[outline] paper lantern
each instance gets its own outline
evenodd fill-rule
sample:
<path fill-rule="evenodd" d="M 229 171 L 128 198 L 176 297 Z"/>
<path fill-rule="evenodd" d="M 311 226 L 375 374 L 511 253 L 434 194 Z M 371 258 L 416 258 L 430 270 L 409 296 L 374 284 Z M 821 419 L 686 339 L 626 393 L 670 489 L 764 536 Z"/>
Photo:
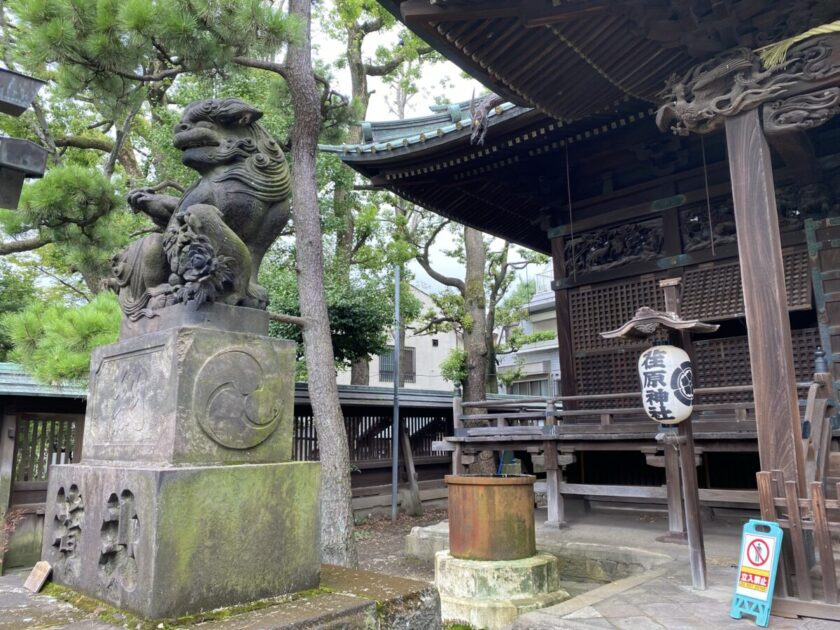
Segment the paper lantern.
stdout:
<path fill-rule="evenodd" d="M 647 415 L 660 424 L 677 424 L 690 416 L 693 404 L 693 373 L 688 354 L 682 349 L 668 345 L 653 347 L 643 352 L 639 359 L 638 368 L 642 392 L 642 402 Z"/>

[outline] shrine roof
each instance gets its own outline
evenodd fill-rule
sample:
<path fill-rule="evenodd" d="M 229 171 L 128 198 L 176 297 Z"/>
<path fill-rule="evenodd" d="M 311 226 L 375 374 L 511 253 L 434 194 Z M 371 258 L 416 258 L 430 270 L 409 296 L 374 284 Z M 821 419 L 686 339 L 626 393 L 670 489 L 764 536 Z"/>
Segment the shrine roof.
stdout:
<path fill-rule="evenodd" d="M 723 51 L 739 47 L 756 49 L 840 17 L 840 5 L 834 0 L 792 0 L 784 3 L 767 0 L 734 0 L 730 2 L 695 2 L 687 0 L 664 0 L 660 2 L 640 2 L 636 0 L 379 0 L 380 4 L 433 47 L 501 97 L 521 106 L 538 108 L 548 116 L 567 122 L 610 110 L 623 99 L 630 98 L 659 104 L 659 95 L 671 75 L 682 75 L 691 67 Z"/>
<path fill-rule="evenodd" d="M 608 111 L 570 123 L 555 120 L 536 109 L 504 103 L 489 111 L 487 133 L 483 146 L 473 145 L 470 140 L 471 124 L 469 103 L 437 107 L 433 115 L 404 120 L 362 123 L 364 141 L 358 144 L 320 145 L 321 150 L 335 153 L 347 164 L 368 178 L 375 187 L 392 191 L 410 201 L 463 224 L 542 252 L 549 252 L 550 246 L 547 230 L 561 221 L 557 211 L 567 204 L 564 156 L 568 146 L 602 140 L 616 132 L 634 128 L 638 137 L 669 138 L 655 128 L 653 107 L 636 99 L 623 99 Z M 582 157 L 581 150 L 574 149 L 579 161 Z"/>
<path fill-rule="evenodd" d="M 318 145 L 322 151 L 344 154 L 355 154 L 359 156 L 375 156 L 386 151 L 392 153 L 415 147 L 435 146 L 442 139 L 450 140 L 452 136 L 465 137 L 469 135 L 472 125 L 469 101 L 458 104 L 431 106 L 432 115 L 399 120 L 379 121 L 364 121 L 360 123 L 362 130 L 362 142 L 355 144 L 329 145 Z M 531 110 L 508 102 L 499 105 L 488 112 L 488 123 L 493 124 L 516 117 Z"/>

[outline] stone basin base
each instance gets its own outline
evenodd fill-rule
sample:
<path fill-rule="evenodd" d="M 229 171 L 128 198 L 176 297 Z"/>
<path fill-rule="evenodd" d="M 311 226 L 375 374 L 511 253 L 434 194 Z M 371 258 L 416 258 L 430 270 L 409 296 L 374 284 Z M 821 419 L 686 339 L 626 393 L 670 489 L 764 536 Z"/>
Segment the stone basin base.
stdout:
<path fill-rule="evenodd" d="M 510 626 L 519 615 L 562 602 L 571 596 L 559 587 L 559 563 L 556 557 L 547 553 L 538 553 L 530 558 L 504 561 L 487 561 L 465 560 L 452 557 L 448 551 L 440 551 L 435 554 L 435 584 L 440 592 L 442 619 L 451 622 L 465 622 L 475 627 L 496 630 Z"/>

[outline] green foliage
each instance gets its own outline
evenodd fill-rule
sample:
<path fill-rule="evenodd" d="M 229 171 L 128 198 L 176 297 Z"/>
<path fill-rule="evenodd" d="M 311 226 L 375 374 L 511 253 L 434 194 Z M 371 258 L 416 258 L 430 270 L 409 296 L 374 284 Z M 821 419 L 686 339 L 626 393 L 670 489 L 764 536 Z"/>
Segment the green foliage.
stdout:
<path fill-rule="evenodd" d="M 516 356 L 512 368 L 503 370 L 497 370 L 497 380 L 501 383 L 509 390 L 512 384 L 521 378 L 523 374 L 524 359 L 523 358 Z"/>
<path fill-rule="evenodd" d="M 445 380 L 457 384 L 461 384 L 465 382 L 467 377 L 467 352 L 460 348 L 453 348 L 448 355 L 440 365 L 441 375 Z"/>
<path fill-rule="evenodd" d="M 92 238 L 87 231 L 99 219 L 122 205 L 122 201 L 108 178 L 99 171 L 76 166 L 66 166 L 52 169 L 41 179 L 24 188 L 18 210 L 3 210 L 0 214 L 0 224 L 8 234 L 17 235 L 33 229 L 42 230 L 48 239 L 54 241 L 71 241 L 80 237 Z"/>
<path fill-rule="evenodd" d="M 86 380 L 92 351 L 95 347 L 115 342 L 118 335 L 120 312 L 116 297 L 113 293 L 106 292 L 100 294 L 90 303 L 80 306 L 35 302 L 20 312 L 4 316 L 2 326 L 14 343 L 14 349 L 10 354 L 10 359 L 21 364 L 38 379 L 50 383 Z"/>
<path fill-rule="evenodd" d="M 496 324 L 502 327 L 515 326 L 528 317 L 528 312 L 527 307 L 536 292 L 536 283 L 533 279 L 528 281 L 521 281 L 515 284 L 509 293 L 499 305 L 496 312 Z"/>
<path fill-rule="evenodd" d="M 500 344 L 497 350 L 499 353 L 512 351 L 515 352 L 525 345 L 542 341 L 552 340 L 556 338 L 556 333 L 552 331 L 537 331 L 532 333 L 526 334 L 518 327 L 514 327 L 509 333 L 505 344 Z"/>
<path fill-rule="evenodd" d="M 0 259 L 0 321 L 9 314 L 18 312 L 24 309 L 35 293 L 35 275 L 33 271 L 15 266 L 4 260 Z M 8 353 L 13 349 L 13 341 L 8 335 L 4 327 L 0 326 L 0 361 L 6 361 Z"/>
<path fill-rule="evenodd" d="M 54 63 L 54 78 L 63 95 L 72 96 L 89 90 L 99 96 L 101 110 L 116 116 L 145 95 L 144 84 L 150 76 L 165 80 L 183 71 L 213 73 L 231 63 L 238 54 L 271 55 L 284 43 L 295 37 L 298 25 L 287 18 L 279 5 L 259 0 L 13 0 L 9 6 L 22 25 L 16 47 L 18 60 L 31 70 Z"/>
<path fill-rule="evenodd" d="M 347 283 L 341 274 L 327 271 L 325 275 L 325 286 L 334 354 L 338 366 L 348 366 L 359 360 L 369 360 L 372 355 L 383 353 L 388 343 L 387 330 L 393 319 L 393 289 L 377 278 L 361 278 Z M 269 290 L 270 311 L 299 316 L 300 312 L 294 265 L 278 262 L 276 258 L 263 266 L 260 282 Z M 271 335 L 294 340 L 298 343 L 298 358 L 303 357 L 303 340 L 300 328 L 291 324 L 271 322 Z"/>

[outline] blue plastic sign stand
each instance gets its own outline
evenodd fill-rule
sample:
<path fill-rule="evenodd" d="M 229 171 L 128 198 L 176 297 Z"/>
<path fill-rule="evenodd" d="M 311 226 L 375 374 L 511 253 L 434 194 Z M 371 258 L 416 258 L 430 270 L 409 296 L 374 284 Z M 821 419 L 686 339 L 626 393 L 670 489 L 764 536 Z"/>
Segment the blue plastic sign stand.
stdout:
<path fill-rule="evenodd" d="M 741 619 L 743 613 L 755 616 L 757 625 L 763 627 L 768 626 L 783 535 L 782 529 L 774 522 L 751 519 L 743 528 L 738 574 L 736 580 L 735 593 L 730 612 L 730 616 L 735 619 Z"/>

